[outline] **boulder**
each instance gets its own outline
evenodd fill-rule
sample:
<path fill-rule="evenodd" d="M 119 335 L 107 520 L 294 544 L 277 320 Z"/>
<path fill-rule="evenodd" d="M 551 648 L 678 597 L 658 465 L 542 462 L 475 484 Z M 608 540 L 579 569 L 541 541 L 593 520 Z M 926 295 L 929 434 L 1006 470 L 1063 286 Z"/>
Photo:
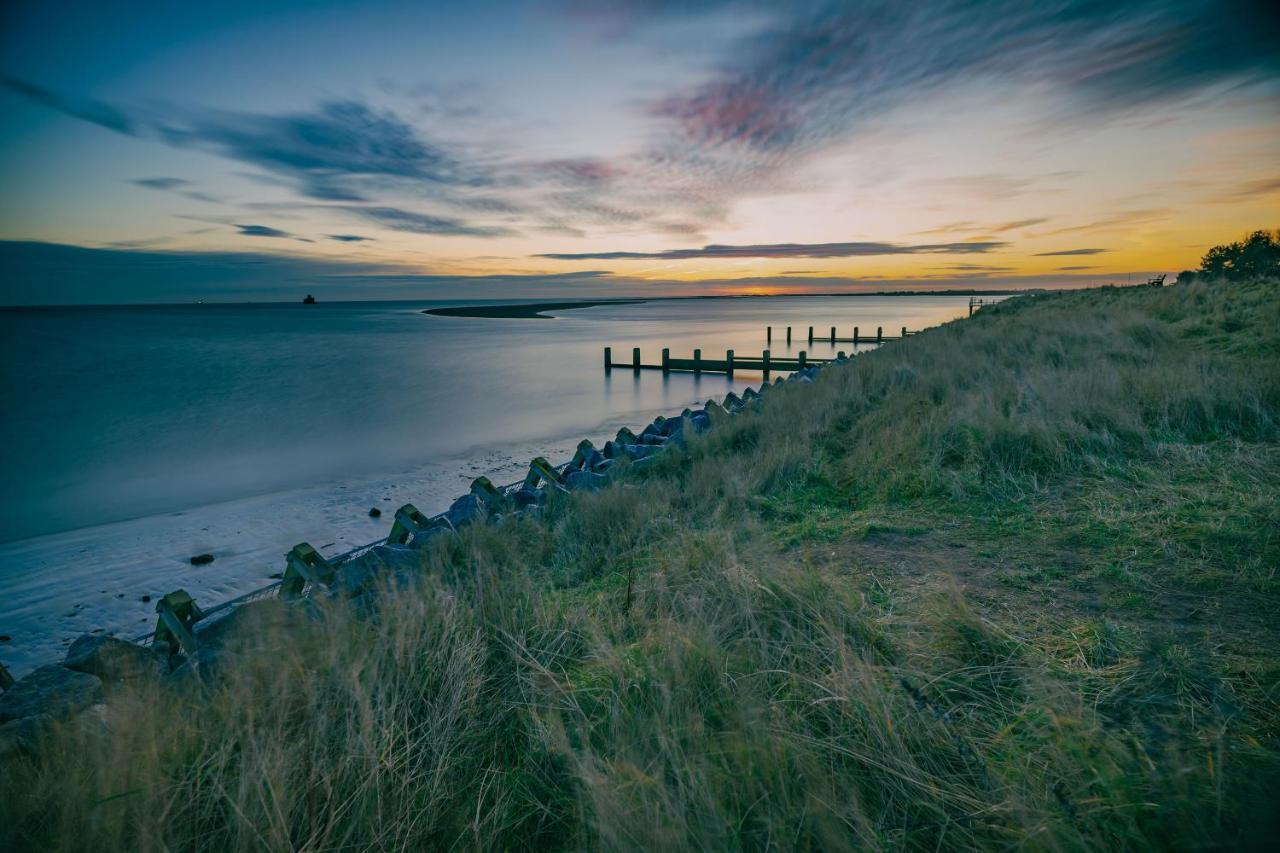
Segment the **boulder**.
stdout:
<path fill-rule="evenodd" d="M 18 681 L 0 696 L 0 723 L 44 713 L 56 718 L 68 717 L 101 701 L 103 694 L 102 682 L 97 676 L 72 670 L 54 663 L 40 668 Z"/>
<path fill-rule="evenodd" d="M 54 725 L 54 718 L 47 714 L 39 714 L 10 721 L 0 725 L 0 760 L 13 755 L 33 753 L 39 741 Z"/>
<path fill-rule="evenodd" d="M 73 641 L 62 664 L 69 669 L 97 676 L 105 681 L 112 682 L 124 681 L 142 677 L 162 675 L 167 667 L 162 654 L 152 649 L 109 635 L 86 634 Z"/>
<path fill-rule="evenodd" d="M 335 588 L 348 597 L 354 597 L 374 587 L 380 579 L 385 583 L 392 581 L 399 574 L 413 574 L 421 569 L 421 559 L 414 549 L 406 546 L 388 544 L 378 546 L 359 556 L 344 563 L 337 571 Z"/>
<path fill-rule="evenodd" d="M 444 516 L 454 528 L 458 529 L 468 524 L 483 520 L 485 513 L 483 505 L 479 499 L 473 494 L 468 494 L 456 499 Z"/>
<path fill-rule="evenodd" d="M 275 597 L 268 597 L 244 603 L 228 611 L 226 616 L 206 624 L 197 624 L 196 638 L 200 649 L 217 648 L 240 643 L 269 644 L 283 632 L 288 630 L 289 625 L 296 616 L 285 602 Z"/>
<path fill-rule="evenodd" d="M 434 520 L 431 526 L 414 534 L 409 543 L 409 547 L 416 550 L 424 549 L 437 537 L 444 534 L 456 532 L 450 521 L 444 518 Z"/>
<path fill-rule="evenodd" d="M 546 495 L 539 489 L 522 488 L 513 493 L 513 498 L 517 507 L 522 508 L 541 505 L 545 501 Z"/>
<path fill-rule="evenodd" d="M 633 461 L 648 458 L 661 452 L 664 448 L 658 445 L 633 445 L 623 448 L 625 455 Z"/>
<path fill-rule="evenodd" d="M 598 489 L 607 485 L 607 479 L 604 475 L 586 471 L 572 471 L 566 479 L 566 486 L 572 491 L 586 490 L 586 491 Z"/>

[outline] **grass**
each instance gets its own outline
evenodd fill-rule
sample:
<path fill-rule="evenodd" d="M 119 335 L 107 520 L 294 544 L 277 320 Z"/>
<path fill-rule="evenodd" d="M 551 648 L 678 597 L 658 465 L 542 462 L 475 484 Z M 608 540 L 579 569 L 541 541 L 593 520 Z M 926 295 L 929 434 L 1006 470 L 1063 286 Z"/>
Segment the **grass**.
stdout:
<path fill-rule="evenodd" d="M 150 684 L 115 687 L 100 724 L 65 724 L 37 757 L 12 762 L 0 776 L 0 848 L 45 850 L 546 848 L 675 849 L 1028 848 L 1049 850 L 1260 847 L 1274 827 L 1280 762 L 1280 318 L 1280 282 L 1078 292 L 1013 300 L 826 370 L 812 386 L 778 388 L 768 402 L 598 494 L 567 496 L 544 513 L 436 543 L 414 588 L 388 595 L 376 619 L 355 618 L 341 603 L 293 614 L 267 602 L 216 686 L 163 691 Z"/>

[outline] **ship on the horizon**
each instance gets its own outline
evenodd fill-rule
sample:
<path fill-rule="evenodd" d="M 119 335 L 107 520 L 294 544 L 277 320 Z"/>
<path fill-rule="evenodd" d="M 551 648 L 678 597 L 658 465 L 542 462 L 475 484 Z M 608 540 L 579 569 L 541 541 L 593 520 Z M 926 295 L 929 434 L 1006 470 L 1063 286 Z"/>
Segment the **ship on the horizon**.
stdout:
<path fill-rule="evenodd" d="M 311 305 L 316 304 L 316 300 L 314 296 L 308 293 L 303 300 L 303 304 Z"/>

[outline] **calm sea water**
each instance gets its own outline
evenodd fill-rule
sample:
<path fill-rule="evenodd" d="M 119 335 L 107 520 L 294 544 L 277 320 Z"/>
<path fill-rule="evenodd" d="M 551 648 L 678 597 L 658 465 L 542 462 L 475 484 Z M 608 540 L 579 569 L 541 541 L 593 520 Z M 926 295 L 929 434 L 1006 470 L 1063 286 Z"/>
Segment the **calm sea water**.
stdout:
<path fill-rule="evenodd" d="M 806 326 L 896 330 L 934 325 L 966 314 L 966 296 L 853 296 L 666 300 L 561 312 L 552 320 L 505 320 L 433 317 L 419 312 L 441 302 L 92 307 L 0 311 L 0 392 L 6 411 L 0 422 L 0 542 L 14 540 L 418 465 L 484 448 L 600 432 L 600 426 L 636 413 L 672 409 L 752 383 L 757 377 L 671 376 L 602 369 L 602 348 L 610 344 L 619 360 L 639 345 L 650 362 L 665 345 L 678 357 L 700 346 L 709 359 L 726 350 L 756 354 L 765 348 L 764 327 L 775 326 L 774 354 L 807 350 L 817 358 L 851 346 L 804 342 Z M 790 351 L 780 328 L 797 327 Z"/>

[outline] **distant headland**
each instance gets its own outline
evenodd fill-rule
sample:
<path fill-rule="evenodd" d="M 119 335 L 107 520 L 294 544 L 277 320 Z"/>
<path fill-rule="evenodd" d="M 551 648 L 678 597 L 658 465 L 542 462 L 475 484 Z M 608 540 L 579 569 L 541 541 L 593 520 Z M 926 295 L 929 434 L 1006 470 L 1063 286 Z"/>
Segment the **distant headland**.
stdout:
<path fill-rule="evenodd" d="M 542 312 L 576 309 L 608 305 L 625 305 L 642 303 L 646 300 L 601 300 L 596 301 L 556 302 L 475 306 L 457 306 L 426 309 L 421 313 L 440 316 L 481 318 L 554 319 Z"/>

